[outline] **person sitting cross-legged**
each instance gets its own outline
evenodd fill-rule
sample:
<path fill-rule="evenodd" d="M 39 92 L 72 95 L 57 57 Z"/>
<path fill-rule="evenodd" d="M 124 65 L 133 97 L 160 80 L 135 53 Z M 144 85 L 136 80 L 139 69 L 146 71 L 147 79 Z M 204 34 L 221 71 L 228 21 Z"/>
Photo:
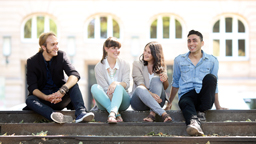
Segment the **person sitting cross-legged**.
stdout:
<path fill-rule="evenodd" d="M 73 120 L 71 116 L 65 115 L 59 112 L 55 112 L 61 110 L 68 106 L 71 103 L 75 109 L 76 123 L 83 121 L 89 122 L 94 118 L 94 114 L 90 112 L 87 113 L 84 104 L 81 92 L 77 83 L 80 78 L 79 74 L 69 61 L 64 51 L 59 50 L 58 41 L 56 35 L 51 32 L 46 33 L 42 33 L 39 38 L 39 42 L 40 48 L 38 53 L 31 57 L 27 59 L 27 80 L 29 95 L 26 101 L 27 106 L 23 109 L 30 109 L 50 120 L 52 120 L 57 123 L 71 123 Z M 67 74 L 68 78 L 67 81 L 64 76 L 64 72 Z"/>
<path fill-rule="evenodd" d="M 133 88 L 131 102 L 131 106 L 134 110 L 139 111 L 143 111 L 150 110 L 150 114 L 145 118 L 143 120 L 147 122 L 154 122 L 156 114 L 162 117 L 164 122 L 169 122 L 173 120 L 168 113 L 162 108 L 165 104 L 166 96 L 165 90 L 169 87 L 168 79 L 164 58 L 162 46 L 159 42 L 149 42 L 145 47 L 140 61 L 134 61 L 133 66 L 132 74 L 134 85 L 133 83 Z"/>

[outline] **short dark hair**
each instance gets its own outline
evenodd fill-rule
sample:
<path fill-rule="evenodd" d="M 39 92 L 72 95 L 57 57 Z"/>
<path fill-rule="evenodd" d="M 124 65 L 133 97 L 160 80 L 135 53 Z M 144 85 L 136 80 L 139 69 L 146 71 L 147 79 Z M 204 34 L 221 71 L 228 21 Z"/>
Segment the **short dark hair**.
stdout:
<path fill-rule="evenodd" d="M 199 31 L 191 30 L 190 32 L 189 30 L 188 36 L 186 37 L 188 37 L 193 34 L 194 34 L 200 37 L 200 40 L 203 41 L 203 36 Z"/>

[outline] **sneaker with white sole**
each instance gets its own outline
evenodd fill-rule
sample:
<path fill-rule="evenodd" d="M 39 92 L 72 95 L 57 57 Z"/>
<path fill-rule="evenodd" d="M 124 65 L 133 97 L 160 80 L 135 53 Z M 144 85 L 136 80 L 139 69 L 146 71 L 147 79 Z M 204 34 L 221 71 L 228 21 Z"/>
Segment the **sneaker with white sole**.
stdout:
<path fill-rule="evenodd" d="M 77 123 L 78 123 L 82 121 L 89 122 L 93 120 L 94 118 L 94 114 L 91 112 L 88 113 L 84 112 L 82 113 L 78 116 L 77 115 L 76 122 Z"/>
<path fill-rule="evenodd" d="M 191 122 L 189 125 L 188 125 L 186 130 L 189 135 L 192 136 L 203 136 L 204 134 L 202 130 L 199 122 L 195 119 L 191 119 L 190 123 Z"/>
<path fill-rule="evenodd" d="M 54 122 L 62 124 L 63 123 L 72 123 L 73 119 L 72 116 L 66 115 L 61 114 L 63 113 L 58 112 L 54 112 L 51 114 L 51 118 Z"/>
<path fill-rule="evenodd" d="M 205 123 L 206 120 L 205 113 L 203 112 L 198 111 L 197 114 L 198 119 L 202 122 L 203 120 Z"/>

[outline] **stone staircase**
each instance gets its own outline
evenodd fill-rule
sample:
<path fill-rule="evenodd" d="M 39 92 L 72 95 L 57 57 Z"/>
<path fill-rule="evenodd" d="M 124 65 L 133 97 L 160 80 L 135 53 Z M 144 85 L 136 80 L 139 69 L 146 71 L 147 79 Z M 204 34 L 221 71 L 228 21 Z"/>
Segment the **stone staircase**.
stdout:
<path fill-rule="evenodd" d="M 102 111 L 95 111 L 95 122 L 85 123 L 77 123 L 58 124 L 51 122 L 47 123 L 45 118 L 31 111 L 0 111 L 0 141 L 3 144 L 7 143 L 14 144 L 14 143 L 21 144 L 29 144 L 33 143 L 48 144 L 64 143 L 68 144 L 103 143 L 107 144 L 112 143 L 121 144 L 150 143 L 163 144 L 167 143 L 180 144 L 256 144 L 256 110 L 225 110 L 221 111 L 217 110 L 210 110 L 206 112 L 206 122 L 202 122 L 202 128 L 205 134 L 203 137 L 192 136 L 188 136 L 186 132 L 186 126 L 181 111 L 177 110 L 170 110 L 168 112 L 174 121 L 170 123 L 164 123 L 160 116 L 156 118 L 158 122 L 150 123 L 143 122 L 143 118 L 147 116 L 149 112 L 126 111 L 121 113 L 125 122 L 116 124 L 107 124 L 106 122 L 108 114 Z M 74 111 L 62 111 L 63 114 L 72 116 L 74 118 Z"/>

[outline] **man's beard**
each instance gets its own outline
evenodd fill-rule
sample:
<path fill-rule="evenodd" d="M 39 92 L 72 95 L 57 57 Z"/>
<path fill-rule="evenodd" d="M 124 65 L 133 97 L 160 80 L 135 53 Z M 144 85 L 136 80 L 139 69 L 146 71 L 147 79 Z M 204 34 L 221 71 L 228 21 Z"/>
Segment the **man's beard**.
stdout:
<path fill-rule="evenodd" d="M 47 50 L 49 49 L 46 47 L 46 51 L 49 55 L 53 50 L 49 51 L 51 50 Z"/>

